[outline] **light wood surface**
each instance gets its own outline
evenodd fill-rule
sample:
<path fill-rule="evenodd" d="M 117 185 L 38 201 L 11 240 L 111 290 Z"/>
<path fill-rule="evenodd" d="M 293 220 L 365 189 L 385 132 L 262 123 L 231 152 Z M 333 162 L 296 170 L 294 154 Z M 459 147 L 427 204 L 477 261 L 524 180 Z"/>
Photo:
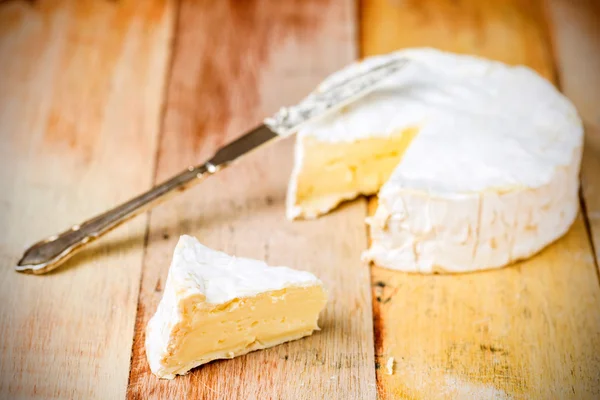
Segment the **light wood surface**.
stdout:
<path fill-rule="evenodd" d="M 1 346 L 0 379 L 0 398 L 86 399 L 123 397 L 126 389 L 143 251 L 146 217 L 141 217 L 120 229 L 52 274 L 41 277 L 15 273 L 13 268 L 26 246 L 106 209 L 150 187 L 169 42 L 171 11 L 163 2 L 17 2 L 0 3 L 0 227 L 0 342 Z"/>
<path fill-rule="evenodd" d="M 375 386 L 369 272 L 360 262 L 360 252 L 366 245 L 364 225 L 365 203 L 358 202 L 325 218 L 309 222 L 293 223 L 285 220 L 284 199 L 292 162 L 292 141 L 287 140 L 260 151 L 152 213 L 143 274 L 128 397 L 137 399 L 158 398 L 287 399 L 337 398 L 369 399 L 375 397 Z M 356 58 L 353 2 L 262 2 L 236 3 L 236 9 L 227 3 L 183 1 L 179 13 L 174 58 L 158 157 L 158 180 L 166 178 L 188 164 L 196 163 L 209 156 L 219 146 L 251 128 L 282 105 L 296 102 L 327 75 Z M 262 259 L 271 264 L 309 270 L 318 275 L 329 290 L 330 301 L 320 321 L 321 331 L 305 339 L 230 360 L 214 362 L 172 381 L 159 381 L 149 370 L 143 346 L 145 326 L 161 298 L 172 252 L 179 234 L 193 234 L 208 246 L 237 255 Z M 218 31 L 218 42 L 212 35 Z"/>
<path fill-rule="evenodd" d="M 536 257 L 503 270 L 460 276 L 425 276 L 401 274 L 372 267 L 378 391 L 381 398 L 594 398 L 600 393 L 598 378 L 600 362 L 592 349 L 600 348 L 600 290 L 589 240 L 581 215 L 568 234 Z M 555 73 L 544 5 L 540 2 L 522 1 L 461 1 L 432 0 L 427 2 L 370 0 L 363 2 L 361 33 L 362 55 L 366 56 L 412 46 L 430 46 L 456 52 L 481 55 L 513 64 L 526 64 L 552 80 Z M 396 360 L 394 375 L 388 375 L 384 366 L 390 356 Z"/>
<path fill-rule="evenodd" d="M 107 1 L 12 0 L 0 3 L 0 222 L 4 232 L 0 237 L 0 398 L 161 399 L 165 398 L 280 399 L 446 399 L 599 399 L 600 285 L 593 250 L 600 251 L 600 57 L 600 8 L 595 0 L 492 0 L 343 0 L 210 2 L 189 0 Z M 326 75 L 362 55 L 376 54 L 410 46 L 429 46 L 529 65 L 559 85 L 577 106 L 586 123 L 587 142 L 582 169 L 582 213 L 569 233 L 536 257 L 503 270 L 456 276 L 408 275 L 362 265 L 359 254 L 368 245 L 365 226 L 367 202 L 361 198 L 316 221 L 289 222 L 284 219 L 284 198 L 292 161 L 292 139 L 277 143 L 117 230 L 52 274 L 37 277 L 17 274 L 11 269 L 27 245 L 119 203 L 188 166 L 202 161 L 215 150 L 285 104 L 299 100 Z M 143 347 L 145 325 L 160 300 L 174 245 L 181 233 L 196 235 L 205 244 L 224 251 L 315 272 L 330 289 L 330 303 L 320 322 L 323 330 L 308 338 L 231 360 L 214 362 L 172 381 L 162 381 L 150 374 Z M 385 364 L 393 356 L 393 374 L 387 375 Z"/>

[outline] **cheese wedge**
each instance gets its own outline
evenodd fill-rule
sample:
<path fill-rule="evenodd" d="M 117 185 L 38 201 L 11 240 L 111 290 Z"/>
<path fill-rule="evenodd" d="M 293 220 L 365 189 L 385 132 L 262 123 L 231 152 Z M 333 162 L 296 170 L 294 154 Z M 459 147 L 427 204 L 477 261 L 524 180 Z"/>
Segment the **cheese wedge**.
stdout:
<path fill-rule="evenodd" d="M 161 301 L 155 314 L 148 323 L 145 344 L 147 356 L 152 372 L 161 378 L 173 379 L 176 375 L 185 374 L 195 367 L 217 359 L 227 359 L 307 336 L 319 329 L 317 323 L 319 314 L 326 304 L 326 293 L 320 280 L 310 273 L 283 267 L 269 267 L 263 262 L 245 258 L 238 258 L 207 248 L 191 236 L 182 236 L 177 244 Z"/>
<path fill-rule="evenodd" d="M 406 58 L 410 61 L 404 69 L 387 80 L 372 93 L 333 115 L 303 127 L 297 134 L 294 166 L 287 197 L 288 218 L 313 218 L 329 211 L 342 201 L 364 194 L 378 193 L 379 203 L 375 215 L 368 219 L 372 243 L 362 258 L 383 267 L 411 272 L 462 272 L 500 267 L 535 254 L 568 231 L 579 209 L 578 190 L 583 138 L 582 123 L 574 107 L 554 86 L 526 66 L 513 67 L 485 59 L 423 48 L 402 50 L 388 55 L 372 57 L 337 72 L 322 83 L 320 91 L 352 74 L 393 58 Z"/>

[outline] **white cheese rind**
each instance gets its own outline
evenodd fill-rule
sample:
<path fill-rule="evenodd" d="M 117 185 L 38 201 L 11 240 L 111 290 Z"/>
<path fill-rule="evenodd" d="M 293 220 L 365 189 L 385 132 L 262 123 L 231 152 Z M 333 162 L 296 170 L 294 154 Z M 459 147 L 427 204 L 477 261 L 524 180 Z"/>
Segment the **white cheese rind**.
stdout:
<path fill-rule="evenodd" d="M 294 270 L 286 267 L 271 267 L 262 261 L 240 257 L 231 256 L 225 253 L 211 249 L 201 244 L 193 236 L 183 235 L 176 246 L 173 257 L 166 285 L 176 285 L 178 290 L 184 290 L 185 296 L 201 294 L 206 298 L 205 302 L 217 304 L 223 303 L 236 298 L 247 297 L 268 291 L 278 290 L 291 286 L 305 286 L 321 282 L 310 272 Z"/>
<path fill-rule="evenodd" d="M 380 193 L 380 203 L 374 216 L 368 219 L 373 244 L 363 255 L 363 259 L 387 268 L 409 272 L 429 273 L 438 272 L 464 272 L 486 269 L 498 268 L 533 255 L 566 233 L 576 217 L 579 208 L 578 187 L 578 162 L 574 162 L 571 166 L 558 169 L 554 179 L 549 184 L 536 188 L 520 188 L 501 193 L 491 190 L 449 198 L 431 197 L 419 191 L 411 191 L 389 186 Z"/>
<path fill-rule="evenodd" d="M 168 352 L 168 346 L 172 342 L 173 328 L 182 321 L 180 304 L 190 297 L 200 295 L 204 297 L 206 303 L 222 304 L 235 299 L 251 297 L 263 293 L 293 287 L 322 286 L 322 282 L 310 272 L 294 270 L 286 267 L 270 267 L 263 261 L 231 256 L 204 246 L 191 236 L 182 235 L 176 246 L 162 297 L 155 314 L 148 323 L 145 342 L 147 358 L 153 373 L 163 378 L 173 378 L 180 370 L 184 372 L 204 362 L 194 362 L 176 369 L 165 367 L 162 363 L 162 359 Z M 243 351 L 230 356 L 224 355 L 214 358 L 228 358 L 266 347 L 271 347 L 269 343 L 256 343 Z M 293 334 L 288 340 L 294 339 Z"/>
<path fill-rule="evenodd" d="M 407 58 L 412 62 L 372 93 L 344 110 L 303 128 L 298 134 L 294 175 L 302 170 L 302 138 L 309 137 L 325 142 L 342 143 L 383 136 L 417 126 L 419 131 L 390 178 L 379 193 L 379 209 L 370 221 L 373 243 L 363 258 L 387 268 L 419 272 L 449 271 L 458 272 L 499 267 L 534 254 L 566 232 L 577 215 L 579 174 L 583 137 L 582 123 L 573 105 L 549 82 L 527 67 L 511 67 L 501 63 L 476 57 L 452 54 L 430 49 L 409 49 L 383 56 L 372 57 L 350 66 L 331 76 L 320 87 L 326 87 L 342 79 L 352 70 L 368 68 L 391 58 Z M 295 179 L 293 174 L 288 193 L 288 217 L 318 214 L 329 210 L 304 210 L 295 203 Z"/>

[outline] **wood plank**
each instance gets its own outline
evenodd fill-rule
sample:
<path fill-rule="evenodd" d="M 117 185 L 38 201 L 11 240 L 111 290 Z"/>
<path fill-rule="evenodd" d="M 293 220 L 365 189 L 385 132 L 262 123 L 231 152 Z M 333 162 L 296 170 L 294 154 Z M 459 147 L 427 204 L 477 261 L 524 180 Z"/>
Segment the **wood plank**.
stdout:
<path fill-rule="evenodd" d="M 163 80 L 168 53 L 171 18 L 170 7 L 164 1 L 76 2 L 31 2 L 13 1 L 0 3 L 0 194 L 0 266 L 0 342 L 2 357 L 0 364 L 0 398 L 123 398 L 126 389 L 145 231 L 146 217 L 141 217 L 70 261 L 63 268 L 43 277 L 19 274 L 13 269 L 24 248 L 33 242 L 63 229 L 132 196 L 150 186 L 157 140 Z"/>
<path fill-rule="evenodd" d="M 600 263 L 600 174 L 600 108 L 600 53 L 600 3 L 593 0 L 568 1 L 564 0 L 550 0 L 548 9 L 550 16 L 561 87 L 565 94 L 573 101 L 584 121 L 586 132 L 586 141 L 582 165 L 582 192 L 585 203 L 586 214 L 598 266 Z"/>
<path fill-rule="evenodd" d="M 511 0 L 494 0 L 490 1 L 466 0 L 458 2 L 451 0 L 428 0 L 424 1 L 412 0 L 397 1 L 381 0 L 363 0 L 361 11 L 361 55 L 385 53 L 399 48 L 429 46 L 463 54 L 474 54 L 503 61 L 509 64 L 526 64 L 551 80 L 555 75 L 551 49 L 548 45 L 548 33 L 545 26 L 544 13 L 539 1 Z"/>
<path fill-rule="evenodd" d="M 152 212 L 148 251 L 144 265 L 128 398 L 212 398 L 235 399 L 375 398 L 375 383 L 371 311 L 368 269 L 361 265 L 359 252 L 367 246 L 364 231 L 365 202 L 358 202 L 317 221 L 291 223 L 284 218 L 284 199 L 292 161 L 292 141 L 287 140 L 252 155 L 240 164 L 220 173 L 162 208 Z M 313 1 L 300 2 L 260 1 L 230 3 L 183 1 L 179 12 L 178 33 L 159 156 L 158 179 L 162 179 L 209 156 L 218 146 L 238 136 L 281 106 L 299 100 L 325 76 L 354 59 L 356 51 L 353 1 Z M 145 326 L 160 300 L 173 249 L 179 234 L 193 234 L 207 245 L 234 254 L 263 259 L 272 265 L 282 265 L 314 271 L 330 290 L 330 300 L 320 322 L 322 330 L 308 338 L 234 359 L 210 363 L 172 381 L 160 381 L 149 371 L 143 346 Z"/>
<path fill-rule="evenodd" d="M 381 367 L 377 370 L 378 395 L 383 398 L 595 398 L 600 391 L 600 383 L 597 379 L 600 362 L 591 349 L 600 348 L 600 291 L 590 245 L 581 215 L 568 234 L 537 256 L 525 262 L 497 271 L 456 276 L 425 276 L 404 274 L 372 267 L 374 305 L 376 360 Z M 527 64 L 551 79 L 555 74 L 543 7 L 537 1 L 461 1 L 439 0 L 394 2 L 381 0 L 367 0 L 362 3 L 361 33 L 362 55 L 369 55 L 412 46 L 430 46 L 456 52 L 477 54 L 515 64 Z M 393 375 L 387 375 L 382 365 L 392 356 L 397 362 Z"/>

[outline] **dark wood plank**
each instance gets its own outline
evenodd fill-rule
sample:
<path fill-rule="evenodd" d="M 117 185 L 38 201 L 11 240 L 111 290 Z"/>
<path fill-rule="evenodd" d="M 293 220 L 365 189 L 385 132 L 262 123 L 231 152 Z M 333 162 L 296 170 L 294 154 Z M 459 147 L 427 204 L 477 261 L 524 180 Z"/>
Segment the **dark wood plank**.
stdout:
<path fill-rule="evenodd" d="M 289 223 L 284 216 L 284 198 L 292 161 L 292 141 L 287 140 L 252 155 L 237 166 L 223 172 L 152 213 L 148 248 L 143 272 L 128 398 L 215 398 L 234 399 L 375 398 L 375 388 L 369 272 L 360 262 L 360 253 L 366 244 L 364 224 L 365 203 L 358 202 L 318 221 Z M 353 1 L 312 1 L 257 1 L 235 2 L 183 1 L 180 8 L 173 67 L 160 146 L 157 178 L 161 180 L 187 166 L 208 157 L 217 147 L 241 134 L 282 105 L 297 101 L 327 75 L 355 58 L 355 11 Z M 182 233 L 195 235 L 206 245 L 234 254 L 263 259 L 273 265 L 282 265 L 314 271 L 330 289 L 330 301 L 321 321 L 322 330 L 311 337 L 232 360 L 213 362 L 172 381 L 160 381 L 150 373 L 143 348 L 144 329 L 161 296 L 173 248 Z"/>

